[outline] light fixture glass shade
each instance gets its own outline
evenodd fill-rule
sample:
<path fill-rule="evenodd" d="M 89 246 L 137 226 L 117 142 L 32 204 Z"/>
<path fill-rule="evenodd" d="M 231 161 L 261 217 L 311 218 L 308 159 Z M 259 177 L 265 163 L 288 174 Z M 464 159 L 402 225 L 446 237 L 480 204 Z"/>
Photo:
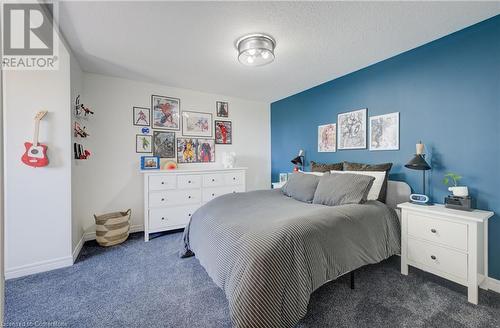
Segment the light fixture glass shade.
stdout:
<path fill-rule="evenodd" d="M 276 46 L 275 40 L 271 37 L 267 35 L 263 34 L 250 34 L 252 35 L 247 35 L 241 38 L 236 42 L 236 46 L 238 50 L 238 60 L 243 64 L 249 66 L 260 66 L 265 65 L 272 62 L 275 58 L 274 54 L 275 44 Z"/>

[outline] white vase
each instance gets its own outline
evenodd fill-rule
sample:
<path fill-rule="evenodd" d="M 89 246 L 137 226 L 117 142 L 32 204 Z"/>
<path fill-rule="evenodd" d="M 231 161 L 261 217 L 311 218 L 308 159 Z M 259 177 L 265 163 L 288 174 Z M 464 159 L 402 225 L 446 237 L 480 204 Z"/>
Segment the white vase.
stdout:
<path fill-rule="evenodd" d="M 453 187 L 449 187 L 448 190 L 452 192 L 454 196 L 465 197 L 469 196 L 468 195 L 468 187 L 464 186 L 457 186 Z"/>
<path fill-rule="evenodd" d="M 233 168 L 235 164 L 236 156 L 235 152 L 228 152 L 230 153 L 224 152 L 222 155 L 222 163 L 224 168 Z"/>

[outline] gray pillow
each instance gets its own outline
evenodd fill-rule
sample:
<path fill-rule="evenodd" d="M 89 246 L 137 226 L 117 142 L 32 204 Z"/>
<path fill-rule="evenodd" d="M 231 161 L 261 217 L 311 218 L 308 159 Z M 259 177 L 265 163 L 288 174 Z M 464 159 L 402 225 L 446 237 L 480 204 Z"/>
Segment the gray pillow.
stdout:
<path fill-rule="evenodd" d="M 313 199 L 313 204 L 321 204 L 331 206 L 350 204 L 357 204 L 364 203 L 375 178 L 371 176 L 356 174 L 340 174 L 332 173 L 329 175 L 322 176 L 316 189 Z"/>
<path fill-rule="evenodd" d="M 299 201 L 306 202 L 310 203 L 313 199 L 314 195 L 320 179 L 320 177 L 312 174 L 307 174 L 296 172 L 291 175 L 288 180 L 286 184 L 281 189 L 284 194 L 295 199 Z"/>

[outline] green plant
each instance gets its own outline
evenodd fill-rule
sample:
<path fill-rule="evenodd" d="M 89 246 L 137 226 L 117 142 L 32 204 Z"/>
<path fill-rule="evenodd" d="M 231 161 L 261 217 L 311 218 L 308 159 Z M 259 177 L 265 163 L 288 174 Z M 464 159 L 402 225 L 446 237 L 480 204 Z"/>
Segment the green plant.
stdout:
<path fill-rule="evenodd" d="M 451 184 L 456 187 L 461 179 L 463 177 L 455 173 L 450 172 L 444 175 L 443 183 L 446 185 L 450 185 Z M 450 183 L 451 182 L 453 183 Z"/>

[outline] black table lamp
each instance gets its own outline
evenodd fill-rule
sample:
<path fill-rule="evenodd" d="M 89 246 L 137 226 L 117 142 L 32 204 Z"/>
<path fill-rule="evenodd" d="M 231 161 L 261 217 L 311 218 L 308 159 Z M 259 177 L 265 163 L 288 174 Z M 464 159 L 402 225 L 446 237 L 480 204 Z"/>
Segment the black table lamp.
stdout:
<path fill-rule="evenodd" d="M 304 162 L 304 151 L 302 150 L 300 150 L 298 156 L 292 159 L 291 162 L 292 163 L 295 165 L 296 165 L 296 167 L 295 171 L 298 171 L 297 166 L 300 166 L 303 172 Z"/>
<path fill-rule="evenodd" d="M 421 170 L 423 174 L 423 194 L 413 194 L 409 197 L 413 202 L 418 203 L 425 204 L 429 202 L 428 196 L 426 196 L 425 179 L 425 171 L 431 169 L 431 166 L 425 161 L 424 146 L 420 141 L 416 146 L 416 153 L 414 156 L 404 167 L 415 170 Z"/>

